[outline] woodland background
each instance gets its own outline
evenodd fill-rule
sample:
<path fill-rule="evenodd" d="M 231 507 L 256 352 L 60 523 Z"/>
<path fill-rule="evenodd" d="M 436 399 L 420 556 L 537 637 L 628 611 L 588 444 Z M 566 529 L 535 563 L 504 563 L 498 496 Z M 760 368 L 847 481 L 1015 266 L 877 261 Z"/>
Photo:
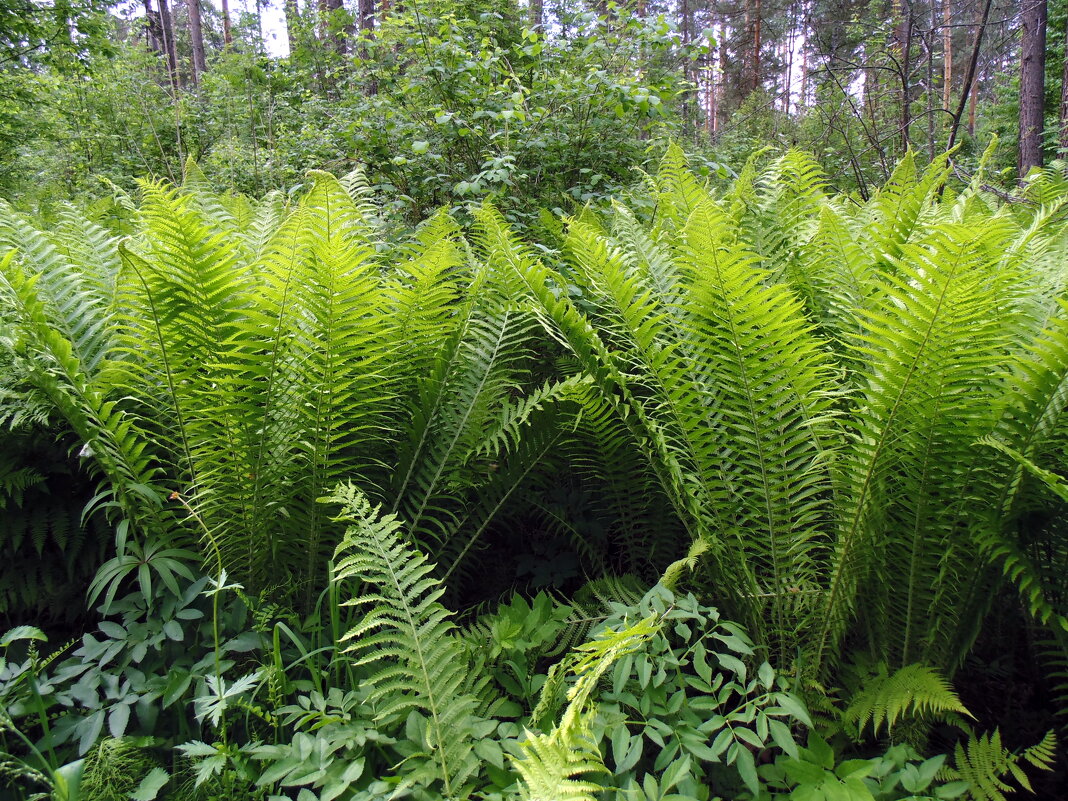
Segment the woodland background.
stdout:
<path fill-rule="evenodd" d="M 105 195 L 104 178 L 127 189 L 138 174 L 179 176 L 186 156 L 195 158 L 220 188 L 257 192 L 293 186 L 309 167 L 339 170 L 366 163 L 371 180 L 414 218 L 439 205 L 493 195 L 557 206 L 563 193 L 584 202 L 628 181 L 650 142 L 672 136 L 732 170 L 761 147 L 799 147 L 816 155 L 836 186 L 868 195 L 910 146 L 928 159 L 960 142 L 959 167 L 966 170 L 994 134 L 999 138 L 994 172 L 1042 165 L 1068 143 L 1068 93 L 1064 90 L 1066 11 L 1062 2 L 903 2 L 783 2 L 779 0 L 616 4 L 471 2 L 411 4 L 285 1 L 264 26 L 264 4 L 174 1 L 127 3 L 6 0 L 0 8 L 0 104 L 0 184 L 26 204 L 74 194 Z"/>

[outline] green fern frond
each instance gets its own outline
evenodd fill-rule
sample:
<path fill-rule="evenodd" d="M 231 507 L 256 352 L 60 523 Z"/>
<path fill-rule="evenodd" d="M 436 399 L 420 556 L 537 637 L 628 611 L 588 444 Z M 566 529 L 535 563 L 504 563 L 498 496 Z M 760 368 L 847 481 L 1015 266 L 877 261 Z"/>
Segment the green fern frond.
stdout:
<path fill-rule="evenodd" d="M 473 677 L 468 674 L 461 643 L 453 637 L 449 613 L 438 601 L 445 588 L 431 576 L 435 568 L 400 538 L 401 524 L 394 515 L 383 515 L 352 485 L 341 485 L 326 501 L 344 506 L 340 519 L 350 525 L 337 551 L 334 574 L 338 582 L 354 578 L 375 588 L 349 602 L 366 610 L 364 617 L 344 637 L 347 652 L 357 654 L 358 663 L 375 668 L 369 702 L 376 708 L 378 720 L 415 711 L 426 717 L 425 741 L 419 745 L 427 749 L 447 797 L 457 796 L 465 782 L 478 771 L 478 762 L 473 755 L 472 729 L 476 699 L 470 692 Z"/>
<path fill-rule="evenodd" d="M 619 659 L 636 650 L 658 630 L 659 622 L 654 618 L 648 618 L 617 631 L 609 629 L 577 649 L 570 671 L 576 678 L 566 694 L 568 702 L 559 722 L 549 733 L 527 731 L 525 740 L 520 743 L 522 758 L 509 757 L 523 781 L 522 797 L 527 801 L 557 801 L 564 798 L 573 801 L 593 801 L 601 787 L 578 777 L 607 771 L 596 747 L 591 740 L 590 726 L 595 710 L 591 698 L 602 677 Z"/>
<path fill-rule="evenodd" d="M 444 543 L 455 526 L 454 494 L 451 487 L 463 465 L 483 448 L 485 432 L 519 381 L 519 365 L 527 359 L 533 321 L 510 301 L 487 293 L 483 301 L 471 308 L 463 328 L 451 342 L 445 343 L 433 372 L 422 383 L 421 397 L 410 432 L 410 439 L 401 452 L 394 489 L 394 509 L 404 512 L 421 541 Z"/>
<path fill-rule="evenodd" d="M 521 743 L 523 758 L 512 763 L 523 782 L 522 798 L 526 801 L 595 801 L 603 788 L 595 783 L 576 777 L 607 772 L 596 748 L 577 739 L 567 741 L 527 730 L 527 739 Z"/>
<path fill-rule="evenodd" d="M 642 599 L 649 587 L 637 577 L 632 575 L 607 576 L 587 582 L 567 601 L 572 610 L 565 620 L 558 640 L 545 654 L 549 657 L 560 657 L 571 652 L 588 639 L 590 632 L 624 607 L 633 607 Z"/>
<path fill-rule="evenodd" d="M 966 743 L 958 743 L 954 751 L 954 762 L 952 767 L 948 766 L 941 772 L 944 778 L 966 782 L 968 786 L 968 796 L 975 801 L 1006 801 L 1006 794 L 1012 793 L 1016 789 L 1005 780 L 1011 778 L 1026 790 L 1033 792 L 1030 782 L 1022 766 L 1027 765 L 1040 770 L 1050 770 L 1056 758 L 1056 738 L 1053 731 L 1049 731 L 1040 742 L 1018 754 L 1011 752 L 1003 746 L 999 729 L 991 733 L 970 738 Z"/>
<path fill-rule="evenodd" d="M 1036 648 L 1043 666 L 1045 677 L 1050 686 L 1052 693 L 1051 701 L 1055 708 L 1056 714 L 1063 718 L 1068 716 L 1068 633 L 1058 629 L 1051 629 L 1048 633 L 1038 638 Z M 1066 729 L 1062 726 L 1062 734 Z"/>
<path fill-rule="evenodd" d="M 321 242 L 339 238 L 357 243 L 365 242 L 373 229 L 371 218 L 374 212 L 373 207 L 359 189 L 363 184 L 358 172 L 346 178 L 347 186 L 331 174 L 323 171 L 314 170 L 307 173 L 313 187 L 300 203 L 308 212 L 309 222 Z"/>
<path fill-rule="evenodd" d="M 880 584 L 885 594 L 864 604 L 881 640 L 893 649 L 880 657 L 900 666 L 921 657 L 929 664 L 942 664 L 944 647 L 951 641 L 959 608 L 940 604 L 940 581 L 956 582 L 952 560 L 973 558 L 955 535 L 969 513 L 981 519 L 983 505 L 964 502 L 991 491 L 975 489 L 976 495 L 961 492 L 971 482 L 976 458 L 974 440 L 995 425 L 994 375 L 1011 343 L 999 317 L 998 288 L 990 277 L 999 233 L 948 224 L 934 227 L 922 243 L 902 245 L 894 270 L 881 272 L 878 296 L 862 317 L 863 327 L 856 340 L 856 354 L 863 362 L 856 375 L 862 396 L 856 398 L 849 449 L 840 463 L 839 531 L 816 649 L 817 665 L 844 631 L 867 560 L 906 566 L 900 584 Z"/>
<path fill-rule="evenodd" d="M 114 254 L 114 241 L 98 228 L 72 232 L 69 211 L 62 227 L 50 235 L 35 228 L 5 202 L 0 199 L 0 253 L 9 247 L 16 248 L 21 269 L 29 276 L 39 276 L 37 295 L 49 323 L 71 343 L 72 351 L 88 375 L 96 372 L 112 343 L 113 328 L 110 308 L 113 298 L 113 285 L 119 263 L 107 260 L 109 253 Z"/>
<path fill-rule="evenodd" d="M 897 165 L 886 184 L 878 190 L 866 206 L 864 233 L 865 246 L 871 249 L 884 266 L 889 266 L 893 260 L 900 256 L 902 247 L 911 240 L 938 187 L 942 185 L 951 170 L 948 157 L 943 156 L 935 160 L 922 175 L 918 175 L 914 152 L 910 151 Z"/>
<path fill-rule="evenodd" d="M 911 663 L 890 673 L 885 663 L 877 665 L 876 674 L 865 676 L 859 689 L 850 700 L 842 715 L 843 721 L 861 732 L 870 724 L 874 735 L 878 736 L 884 723 L 889 734 L 897 723 L 911 718 L 927 720 L 944 720 L 949 713 L 971 716 L 943 675 L 933 667 Z"/>
<path fill-rule="evenodd" d="M 707 198 L 707 188 L 705 183 L 697 179 L 693 172 L 689 170 L 685 153 L 676 143 L 671 143 L 667 149 L 656 174 L 654 183 L 657 192 L 658 214 L 661 219 L 661 226 L 665 223 L 676 229 L 681 228 L 696 207 Z"/>
<path fill-rule="evenodd" d="M 53 406 L 81 439 L 122 503 L 124 512 L 136 521 L 158 525 L 161 533 L 168 529 L 157 513 L 162 501 L 161 493 L 153 487 L 158 470 L 130 418 L 117 402 L 106 399 L 85 374 L 72 342 L 53 326 L 47 311 L 37 292 L 40 275 L 28 276 L 13 263 L 14 252 L 10 252 L 0 263 L 0 295 L 17 325 L 18 341 L 15 352 L 27 361 L 21 369 L 26 378 Z"/>
<path fill-rule="evenodd" d="M 761 259 L 761 266 L 773 276 L 787 280 L 804 295 L 809 294 L 813 278 L 810 272 L 812 263 L 803 256 L 807 244 L 814 233 L 820 208 L 824 205 L 824 190 L 826 179 L 820 166 L 813 156 L 792 149 L 773 162 L 758 178 L 759 199 L 741 220 L 742 237 L 751 243 Z"/>

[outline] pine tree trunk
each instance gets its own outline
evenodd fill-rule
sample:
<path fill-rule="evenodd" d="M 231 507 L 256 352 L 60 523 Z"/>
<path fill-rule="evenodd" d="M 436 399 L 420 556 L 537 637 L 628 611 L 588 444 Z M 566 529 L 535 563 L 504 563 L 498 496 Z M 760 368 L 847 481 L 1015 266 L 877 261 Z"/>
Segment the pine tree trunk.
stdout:
<path fill-rule="evenodd" d="M 727 47 L 728 29 L 725 21 L 719 25 L 718 54 L 720 87 L 717 112 L 717 132 L 725 126 L 728 119 L 727 115 L 729 110 L 727 102 L 727 74 L 726 69 L 728 52 Z"/>
<path fill-rule="evenodd" d="M 359 0 L 359 29 L 373 34 L 375 23 L 375 0 Z"/>
<path fill-rule="evenodd" d="M 298 31 L 300 20 L 300 14 L 297 0 L 284 0 L 283 6 L 286 25 L 287 38 L 291 55 L 295 51 L 298 45 Z"/>
<path fill-rule="evenodd" d="M 168 0 L 159 0 L 159 9 L 161 38 L 166 55 L 169 76 L 173 88 L 176 92 L 180 87 L 176 47 L 170 10 Z"/>
<path fill-rule="evenodd" d="M 201 16 L 200 0 L 188 0 L 189 27 L 192 56 L 192 81 L 194 86 L 198 85 L 200 75 L 206 71 L 205 49 Z"/>
<path fill-rule="evenodd" d="M 692 20 L 692 0 L 679 0 L 680 32 L 683 45 L 687 45 L 691 42 Z M 694 94 L 690 89 L 683 93 L 681 107 L 683 123 L 688 125 L 694 121 L 693 106 Z M 691 62 L 687 59 L 683 59 L 682 63 L 683 79 L 688 84 L 692 83 Z"/>
<path fill-rule="evenodd" d="M 1024 4 L 1021 12 L 1022 34 L 1020 77 L 1019 154 L 1018 160 L 1019 178 L 1025 177 L 1030 169 L 1043 164 L 1041 139 L 1043 130 L 1044 99 L 1045 46 L 1047 11 L 1047 0 L 1023 0 Z"/>
<path fill-rule="evenodd" d="M 924 36 L 926 55 L 926 87 L 925 91 L 926 103 L 928 155 L 929 162 L 935 162 L 937 144 L 935 130 L 935 70 L 934 63 L 935 41 L 935 33 L 937 29 L 937 5 L 932 1 L 930 8 L 930 29 Z"/>
<path fill-rule="evenodd" d="M 1061 97 L 1059 115 L 1059 136 L 1060 158 L 1064 159 L 1068 159 L 1068 25 L 1066 25 L 1066 42 L 1062 79 Z"/>
<path fill-rule="evenodd" d="M 978 93 L 978 82 L 976 79 L 972 84 L 969 101 L 967 129 L 969 136 L 975 137 L 976 110 Z"/>
<path fill-rule="evenodd" d="M 143 4 L 147 23 L 146 28 L 149 49 L 158 55 L 162 56 L 163 52 L 162 35 L 160 19 L 159 13 L 152 9 L 151 0 L 143 0 Z"/>
<path fill-rule="evenodd" d="M 327 48 L 342 55 L 346 50 L 345 31 L 340 27 L 339 12 L 343 11 L 344 5 L 343 0 L 319 0 L 321 40 Z"/>
<path fill-rule="evenodd" d="M 789 115 L 791 107 L 792 95 L 792 82 L 793 60 L 796 36 L 796 28 L 797 18 L 793 4 L 788 7 L 789 21 L 789 28 L 787 33 L 785 45 L 786 51 L 784 61 L 786 66 L 784 84 L 784 100 L 783 107 L 785 114 Z"/>
<path fill-rule="evenodd" d="M 971 52 L 961 92 L 961 98 L 953 118 L 947 145 L 947 149 L 952 149 L 956 141 L 966 103 L 970 102 L 968 128 L 969 135 L 974 135 L 975 110 L 978 88 L 977 73 L 979 57 L 987 26 L 992 5 L 992 0 L 985 0 L 975 28 Z"/>
<path fill-rule="evenodd" d="M 753 44 L 752 67 L 752 90 L 756 91 L 762 86 L 761 71 L 761 51 L 762 43 L 761 39 L 762 11 L 762 0 L 754 0 L 754 27 Z"/>
<path fill-rule="evenodd" d="M 708 89 L 708 129 L 710 134 L 715 134 L 718 129 L 718 99 L 719 89 L 717 82 L 719 71 L 715 55 L 715 50 L 709 53 L 709 59 L 710 67 L 708 75 L 709 88 Z"/>
<path fill-rule="evenodd" d="M 228 45 L 232 44 L 232 32 L 231 19 L 229 9 L 229 0 L 221 0 L 224 45 Z"/>
<path fill-rule="evenodd" d="M 901 0 L 894 0 L 894 13 L 896 24 L 894 47 L 897 56 L 900 87 L 900 130 L 902 151 L 907 151 L 910 145 L 911 107 L 911 88 L 910 84 L 911 72 L 910 57 L 911 59 L 912 30 L 913 24 L 911 3 L 905 8 Z"/>
<path fill-rule="evenodd" d="M 950 111 L 952 85 L 953 63 L 952 30 L 951 24 L 952 14 L 952 0 L 943 0 L 943 99 L 942 106 L 946 111 Z"/>

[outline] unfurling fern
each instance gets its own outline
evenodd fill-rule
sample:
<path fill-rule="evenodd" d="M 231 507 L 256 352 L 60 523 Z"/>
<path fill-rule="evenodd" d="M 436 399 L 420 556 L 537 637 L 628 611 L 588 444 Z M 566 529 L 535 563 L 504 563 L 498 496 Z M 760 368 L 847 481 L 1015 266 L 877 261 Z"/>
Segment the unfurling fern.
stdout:
<path fill-rule="evenodd" d="M 377 707 L 377 719 L 416 714 L 428 758 L 423 768 L 409 772 L 404 783 L 441 781 L 447 798 L 465 797 L 465 784 L 477 773 L 479 764 L 472 751 L 476 701 L 462 645 L 454 637 L 450 614 L 438 601 L 445 589 L 432 575 L 435 567 L 421 554 L 406 544 L 400 534 L 402 525 L 394 515 L 382 515 L 359 490 L 350 484 L 339 486 L 335 494 L 325 500 L 345 507 L 338 519 L 349 524 L 336 556 L 335 575 L 338 582 L 356 578 L 375 589 L 350 601 L 349 605 L 369 608 L 364 617 L 343 637 L 359 664 L 375 667 L 369 702 Z"/>

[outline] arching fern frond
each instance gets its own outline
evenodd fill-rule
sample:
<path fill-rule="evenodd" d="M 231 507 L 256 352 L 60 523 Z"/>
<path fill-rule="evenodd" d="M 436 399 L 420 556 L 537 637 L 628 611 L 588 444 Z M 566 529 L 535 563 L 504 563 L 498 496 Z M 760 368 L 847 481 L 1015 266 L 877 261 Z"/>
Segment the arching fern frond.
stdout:
<path fill-rule="evenodd" d="M 527 738 L 520 743 L 522 758 L 509 757 L 523 781 L 522 798 L 526 801 L 594 801 L 600 786 L 580 777 L 606 771 L 596 747 L 591 741 L 590 726 L 595 708 L 591 699 L 603 675 L 620 659 L 636 650 L 655 633 L 659 624 L 654 616 L 617 631 L 609 629 L 577 649 L 577 659 L 569 671 L 577 678 L 567 692 L 567 705 L 558 724 L 548 733 L 527 731 Z"/>
<path fill-rule="evenodd" d="M 947 681 L 936 668 L 912 663 L 890 673 L 886 664 L 881 662 L 876 668 L 875 674 L 864 676 L 860 689 L 853 696 L 842 715 L 843 722 L 854 726 L 861 734 L 870 724 L 873 735 L 878 736 L 884 724 L 889 734 L 897 722 L 909 719 L 943 720 L 950 714 L 971 716 Z"/>
<path fill-rule="evenodd" d="M 430 756 L 426 771 L 416 771 L 405 781 L 440 779 L 446 798 L 463 797 L 462 787 L 480 768 L 473 752 L 472 731 L 476 702 L 461 643 L 455 639 L 449 613 L 438 601 L 445 588 L 431 576 L 435 568 L 418 552 L 405 544 L 400 534 L 402 526 L 395 515 L 383 515 L 352 484 L 342 485 L 326 501 L 344 506 L 339 519 L 349 525 L 336 556 L 335 575 L 338 582 L 354 579 L 375 588 L 348 603 L 367 609 L 363 618 L 344 636 L 348 653 L 354 653 L 359 663 L 376 669 L 370 680 L 372 688 L 368 701 L 375 707 L 378 719 L 395 718 L 414 711 L 426 721 L 422 744 Z"/>

